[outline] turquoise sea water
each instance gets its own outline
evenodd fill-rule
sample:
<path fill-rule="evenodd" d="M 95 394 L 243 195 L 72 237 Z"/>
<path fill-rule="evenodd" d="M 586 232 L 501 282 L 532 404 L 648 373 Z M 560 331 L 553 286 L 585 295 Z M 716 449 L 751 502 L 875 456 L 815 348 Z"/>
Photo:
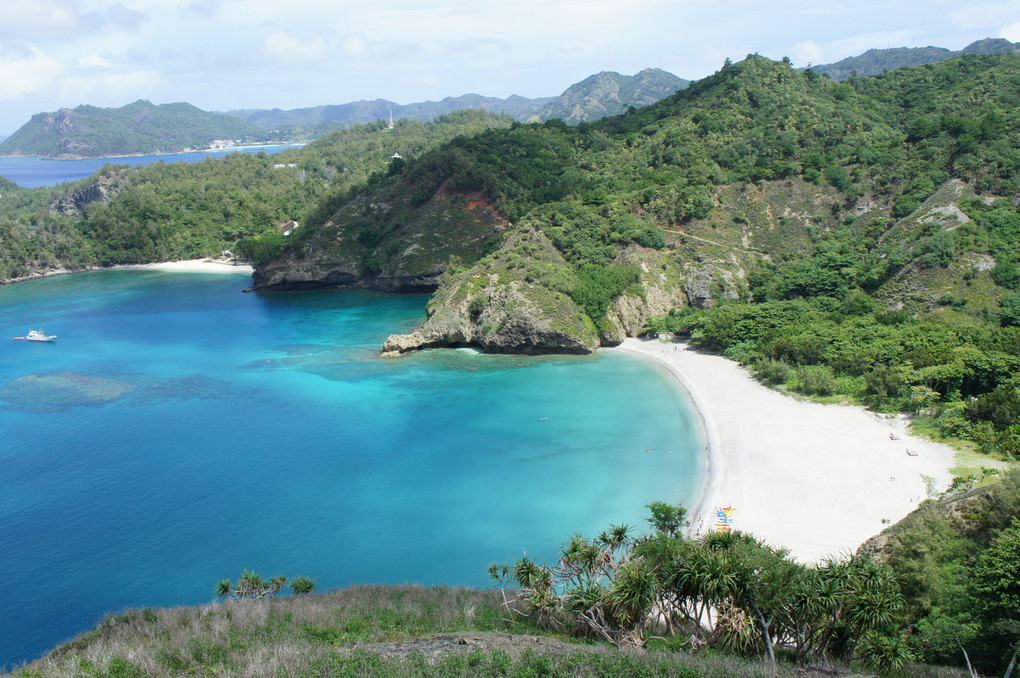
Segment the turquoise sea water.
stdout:
<path fill-rule="evenodd" d="M 199 162 L 208 157 L 222 157 L 235 152 L 259 152 L 274 153 L 284 149 L 299 147 L 294 145 L 279 145 L 218 151 L 106 158 L 91 158 L 72 160 L 54 160 L 31 157 L 0 157 L 0 175 L 25 188 L 35 188 L 80 180 L 89 176 L 106 164 L 145 165 L 157 162 Z"/>
<path fill-rule="evenodd" d="M 356 583 L 414 583 L 488 586 L 486 566 L 522 554 L 550 560 L 561 542 L 575 530 L 589 535 L 613 522 L 644 526 L 644 505 L 653 500 L 694 502 L 703 482 L 703 434 L 672 379 L 641 359 L 615 354 L 581 357 L 493 357 L 466 350 L 431 351 L 391 361 L 376 358 L 385 335 L 411 328 L 423 320 L 425 296 L 332 291 L 266 295 L 240 293 L 250 279 L 243 275 L 123 270 L 57 277 L 0 287 L 0 582 L 0 668 L 32 659 L 119 609 L 209 603 L 217 580 L 236 577 L 242 569 L 315 577 L 319 591 Z M 59 338 L 52 345 L 10 340 L 40 326 Z"/>

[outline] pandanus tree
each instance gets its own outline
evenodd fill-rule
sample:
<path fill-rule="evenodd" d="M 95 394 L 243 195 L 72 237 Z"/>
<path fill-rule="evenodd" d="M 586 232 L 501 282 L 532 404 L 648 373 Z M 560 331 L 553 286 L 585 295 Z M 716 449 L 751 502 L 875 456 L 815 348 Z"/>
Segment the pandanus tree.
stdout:
<path fill-rule="evenodd" d="M 625 526 L 612 526 L 592 540 L 574 534 L 563 546 L 556 566 L 539 565 L 526 557 L 508 565 L 490 566 L 490 574 L 501 583 L 514 585 L 526 610 L 541 622 L 599 637 L 618 645 L 642 645 L 649 628 L 655 626 L 655 634 L 691 633 L 693 646 L 707 644 L 748 655 L 764 656 L 774 666 L 777 645 L 794 649 L 797 662 L 859 659 L 883 671 L 905 660 L 905 645 L 894 630 L 901 601 L 898 586 L 887 570 L 864 556 L 828 560 L 816 567 L 800 565 L 788 557 L 787 552 L 741 532 L 710 533 L 695 541 L 682 536 L 685 510 L 659 503 L 650 505 L 652 533 L 635 539 Z"/>

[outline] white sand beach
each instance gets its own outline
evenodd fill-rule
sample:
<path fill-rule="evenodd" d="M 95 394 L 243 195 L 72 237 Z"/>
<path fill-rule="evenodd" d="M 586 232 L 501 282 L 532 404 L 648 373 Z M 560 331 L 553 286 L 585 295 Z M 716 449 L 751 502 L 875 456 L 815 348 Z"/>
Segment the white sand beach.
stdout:
<path fill-rule="evenodd" d="M 159 263 L 127 265 L 114 267 L 126 269 L 141 269 L 171 271 L 225 272 L 230 273 L 253 273 L 253 268 L 247 264 L 238 264 L 228 260 L 196 259 Z"/>
<path fill-rule="evenodd" d="M 708 483 L 701 501 L 690 513 L 692 532 L 714 527 L 717 507 L 733 507 L 732 528 L 750 532 L 774 545 L 787 547 L 799 562 L 815 562 L 827 556 L 849 553 L 887 526 L 882 520 L 897 522 L 928 496 L 922 474 L 936 478 L 940 490 L 949 485 L 955 453 L 952 448 L 907 434 L 903 418 L 889 418 L 855 406 L 827 405 L 798 400 L 770 389 L 755 381 L 744 368 L 722 357 L 701 353 L 681 343 L 628 339 L 616 350 L 648 357 L 668 369 L 686 389 L 702 417 L 708 440 Z"/>

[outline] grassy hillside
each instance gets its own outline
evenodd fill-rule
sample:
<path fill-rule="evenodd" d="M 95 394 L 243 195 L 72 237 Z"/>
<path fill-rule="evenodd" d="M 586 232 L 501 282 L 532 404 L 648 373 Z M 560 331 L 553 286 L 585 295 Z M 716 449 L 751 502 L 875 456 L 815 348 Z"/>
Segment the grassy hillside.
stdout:
<path fill-rule="evenodd" d="M 110 616 L 95 629 L 57 648 L 45 657 L 10 674 L 22 678 L 129 678 L 204 675 L 278 678 L 282 676 L 345 676 L 442 677 L 446 676 L 559 677 L 595 676 L 614 677 L 726 678 L 771 675 L 786 676 L 805 675 L 785 665 L 773 674 L 758 662 L 718 654 L 680 655 L 666 646 L 647 652 L 624 652 L 583 640 L 567 642 L 526 621 L 507 624 L 497 591 L 408 587 L 361 587 L 332 593 L 186 608 L 133 610 Z"/>

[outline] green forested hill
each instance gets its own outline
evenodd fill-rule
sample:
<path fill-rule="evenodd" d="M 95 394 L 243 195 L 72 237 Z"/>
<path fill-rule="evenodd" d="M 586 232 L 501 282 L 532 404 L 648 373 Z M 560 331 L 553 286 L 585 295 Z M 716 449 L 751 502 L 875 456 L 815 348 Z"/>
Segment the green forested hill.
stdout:
<path fill-rule="evenodd" d="M 147 101 L 140 100 L 120 108 L 101 108 L 83 105 L 76 108 L 38 114 L 0 144 L 0 155 L 53 157 L 100 157 L 170 153 L 207 148 L 215 140 L 235 140 L 249 143 L 266 142 L 274 139 L 274 135 L 253 125 L 229 116 L 206 112 L 186 103 L 154 105 Z"/>

